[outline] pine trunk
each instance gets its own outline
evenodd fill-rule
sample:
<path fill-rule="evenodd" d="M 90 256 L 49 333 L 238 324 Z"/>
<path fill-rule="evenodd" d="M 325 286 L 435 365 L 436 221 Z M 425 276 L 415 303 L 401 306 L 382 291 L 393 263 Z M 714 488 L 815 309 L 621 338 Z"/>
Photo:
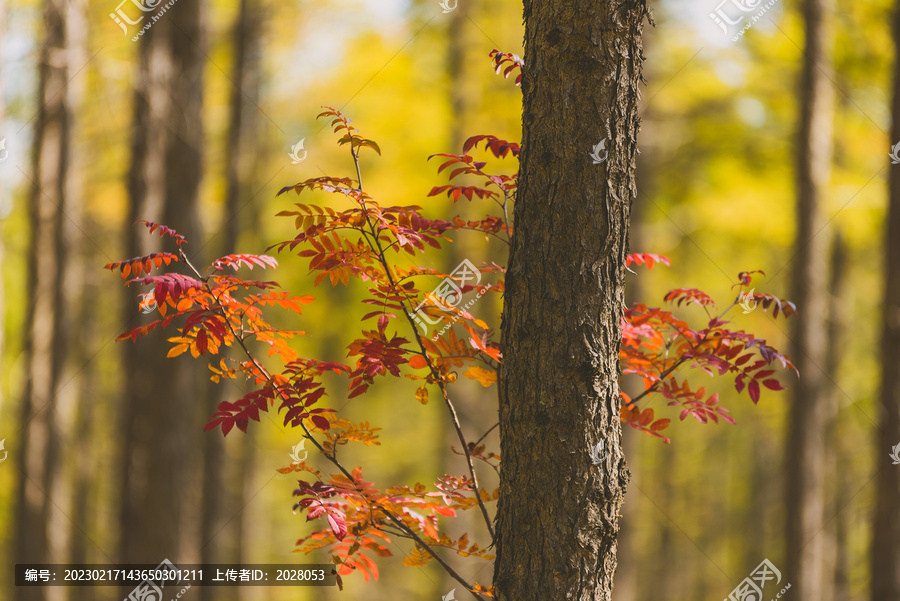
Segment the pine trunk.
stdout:
<path fill-rule="evenodd" d="M 618 361 L 624 293 L 624 270 L 631 200 L 636 196 L 635 161 L 642 60 L 641 32 L 647 11 L 644 1 L 604 0 L 546 1 L 525 0 L 525 65 L 523 75 L 523 138 L 518 196 L 514 214 L 515 230 L 508 269 L 502 330 L 504 354 L 500 392 L 501 473 L 494 584 L 500 601 L 610 600 L 616 565 L 618 515 L 628 474 L 620 448 Z M 608 157 L 595 165 L 589 153 L 604 139 Z M 601 465 L 593 465 L 589 450 L 602 442 L 606 451 Z"/>

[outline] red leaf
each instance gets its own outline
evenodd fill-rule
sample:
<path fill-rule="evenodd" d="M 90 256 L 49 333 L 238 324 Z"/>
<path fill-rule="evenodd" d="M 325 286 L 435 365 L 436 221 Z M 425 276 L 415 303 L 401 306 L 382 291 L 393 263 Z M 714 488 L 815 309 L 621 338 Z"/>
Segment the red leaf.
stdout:
<path fill-rule="evenodd" d="M 331 509 L 325 514 L 333 533 L 340 542 L 347 534 L 346 522 L 343 514 L 339 511 L 335 509 Z"/>
<path fill-rule="evenodd" d="M 784 386 L 776 379 L 772 378 L 773 379 L 767 379 L 763 381 L 763 385 L 771 390 L 776 391 L 784 390 Z"/>
<path fill-rule="evenodd" d="M 207 336 L 205 330 L 198 330 L 196 338 L 196 345 L 197 349 L 201 355 L 206 354 L 207 350 Z"/>
<path fill-rule="evenodd" d="M 656 432 L 660 431 L 664 429 L 669 426 L 670 420 L 667 418 L 657 420 L 650 425 L 650 430 Z"/>
<path fill-rule="evenodd" d="M 759 382 L 756 380 L 751 380 L 747 386 L 750 397 L 754 404 L 758 402 L 760 397 L 760 391 Z"/>
<path fill-rule="evenodd" d="M 326 418 L 320 415 L 313 415 L 310 419 L 317 427 L 323 430 L 326 430 L 330 429 L 330 424 Z"/>

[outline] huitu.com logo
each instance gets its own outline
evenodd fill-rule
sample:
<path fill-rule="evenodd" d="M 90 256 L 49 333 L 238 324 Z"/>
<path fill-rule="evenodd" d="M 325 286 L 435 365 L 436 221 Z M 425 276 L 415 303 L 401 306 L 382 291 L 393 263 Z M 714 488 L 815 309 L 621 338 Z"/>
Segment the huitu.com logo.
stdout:
<path fill-rule="evenodd" d="M 303 138 L 293 146 L 289 155 L 292 160 L 292 164 L 297 164 L 303 161 L 307 156 L 307 152 L 304 148 L 304 144 L 305 138 Z M 299 154 L 301 150 L 303 153 L 301 157 Z"/>
<path fill-rule="evenodd" d="M 490 283 L 481 290 L 476 298 L 459 307 L 463 297 L 462 289 L 473 279 L 475 287 L 481 282 L 481 273 L 468 259 L 464 259 L 449 276 L 444 278 L 440 284 L 430 293 L 424 294 L 425 298 L 413 311 L 413 321 L 422 328 L 423 333 L 427 333 L 429 327 L 425 324 L 436 325 L 444 321 L 444 314 L 440 317 L 430 317 L 426 310 L 428 306 L 436 308 L 445 314 L 453 313 L 455 308 L 465 310 L 472 306 L 491 288 Z M 459 321 L 460 315 L 455 315 L 450 323 L 445 325 L 440 332 L 434 335 L 433 340 L 444 333 L 452 324 Z"/>
<path fill-rule="evenodd" d="M 773 581 L 776 588 L 782 580 L 782 574 L 768 559 L 764 559 L 729 595 L 724 601 L 762 601 L 764 590 L 771 591 L 767 594 L 774 594 L 774 588 L 768 585 L 769 581 Z M 789 582 L 776 594 L 771 598 L 775 600 L 780 600 L 791 587 Z"/>
<path fill-rule="evenodd" d="M 308 451 L 304 451 L 304 446 L 305 440 L 301 440 L 298 444 L 293 447 L 290 456 L 293 459 L 292 464 L 297 464 L 301 463 L 307 459 L 308 455 Z M 300 453 L 302 450 L 302 456 Z"/>
<path fill-rule="evenodd" d="M 594 164 L 600 164 L 607 160 L 609 152 L 606 149 L 606 138 L 605 138 L 594 146 L 589 156 L 590 156 Z"/>
<path fill-rule="evenodd" d="M 743 310 L 743 314 L 748 314 L 752 312 L 757 306 L 758 302 L 756 301 L 754 296 L 755 288 L 747 292 L 741 294 L 739 300 L 739 304 Z"/>
<path fill-rule="evenodd" d="M 124 34 L 128 35 L 128 25 L 139 25 L 144 19 L 144 13 L 148 13 L 153 11 L 157 11 L 143 26 L 131 40 L 136 41 L 148 30 L 174 5 L 177 0 L 170 0 L 164 5 L 160 6 L 163 0 L 123 0 L 116 8 L 114 12 L 109 14 L 111 19 L 122 28 Z M 131 19 L 122 6 L 132 3 L 141 12 L 132 12 L 137 18 Z"/>
<path fill-rule="evenodd" d="M 762 5 L 763 0 L 722 0 L 710 17 L 722 30 L 726 37 L 733 32 L 732 42 L 736 41 L 760 19 L 778 0 L 770 0 Z M 741 29 L 735 30 L 731 28 L 736 26 Z M 754 15 L 748 14 L 756 10 Z M 743 22 L 746 16 L 748 21 Z"/>
<path fill-rule="evenodd" d="M 590 448 L 590 451 L 589 451 L 592 464 L 596 466 L 601 466 L 605 457 L 604 446 L 605 444 L 603 440 L 600 440 L 596 446 Z"/>

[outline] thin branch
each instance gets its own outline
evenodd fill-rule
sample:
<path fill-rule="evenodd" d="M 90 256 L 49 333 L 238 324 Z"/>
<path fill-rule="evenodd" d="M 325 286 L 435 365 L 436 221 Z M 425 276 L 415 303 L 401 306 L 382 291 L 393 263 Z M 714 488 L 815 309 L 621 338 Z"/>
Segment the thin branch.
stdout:
<path fill-rule="evenodd" d="M 495 534 L 489 514 L 482 498 L 474 463 L 454 405 L 449 397 L 444 380 L 440 376 L 431 359 L 428 355 L 414 321 L 408 310 L 404 305 L 403 312 L 413 331 L 423 356 L 431 373 L 435 377 L 451 417 L 452 422 L 465 454 L 467 465 L 472 481 L 472 488 L 492 541 L 494 540 Z M 377 231 L 367 211 L 363 212 L 375 242 L 375 246 L 371 249 L 376 252 L 392 290 L 397 288 Z M 357 153 L 353 152 L 351 147 L 351 153 L 359 176 L 360 170 Z M 362 188 L 360 183 L 360 193 Z"/>
<path fill-rule="evenodd" d="M 496 428 L 499 426 L 499 421 L 496 423 L 481 436 L 474 444 L 476 446 Z"/>
<path fill-rule="evenodd" d="M 383 513 L 403 531 L 407 534 L 407 537 L 415 541 L 443 566 L 449 575 L 455 579 L 471 592 L 472 585 L 468 583 L 450 566 L 423 540 L 414 531 L 388 510 L 380 506 L 376 508 Z M 224 308 L 220 306 L 219 311 L 222 315 L 227 326 L 248 358 L 270 384 L 283 400 L 287 400 L 281 388 L 274 383 L 274 379 L 267 369 L 262 366 L 246 346 L 242 336 L 238 336 L 228 318 Z M 336 459 L 336 447 L 333 455 L 329 455 L 321 444 L 314 437 L 305 424 L 301 420 L 300 425 L 304 432 L 304 438 L 312 442 L 318 451 L 340 470 L 347 479 L 356 486 L 352 474 Z M 218 299 L 213 293 L 212 289 L 208 282 L 189 260 L 183 250 L 179 249 L 180 254 L 188 266 L 199 279 L 203 280 L 207 290 L 217 303 Z M 365 498 L 364 493 L 357 488 L 356 492 Z M 477 599 L 484 601 L 482 597 L 473 592 Z"/>
<path fill-rule="evenodd" d="M 445 570 L 453 578 L 461 584 L 477 599 L 484 601 L 483 597 L 471 590 L 472 586 L 468 583 L 428 545 L 414 532 L 410 530 L 396 517 L 382 508 L 380 508 L 390 520 L 402 529 L 409 531 L 416 542 L 420 544 Z"/>
<path fill-rule="evenodd" d="M 637 402 L 646 396 L 656 391 L 663 381 L 673 372 L 686 362 L 690 358 L 683 356 L 669 368 L 660 373 L 659 379 L 637 396 L 631 399 L 632 404 Z M 735 301 L 713 319 L 717 321 L 726 315 L 738 302 Z M 693 350 L 708 340 L 709 331 L 704 337 L 695 344 L 688 343 Z M 680 331 L 679 335 L 684 336 Z"/>

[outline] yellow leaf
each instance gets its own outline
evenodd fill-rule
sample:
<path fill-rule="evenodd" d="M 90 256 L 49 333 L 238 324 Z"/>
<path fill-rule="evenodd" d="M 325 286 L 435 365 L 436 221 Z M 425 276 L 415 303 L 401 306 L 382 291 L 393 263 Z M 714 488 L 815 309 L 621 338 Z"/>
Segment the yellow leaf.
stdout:
<path fill-rule="evenodd" d="M 478 380 L 484 387 L 488 387 L 493 383 L 497 381 L 497 375 L 495 371 L 483 368 L 476 365 L 470 366 L 464 374 L 467 378 Z"/>
<path fill-rule="evenodd" d="M 421 404 L 425 405 L 428 401 L 428 393 L 427 389 L 424 385 L 418 388 L 416 392 L 415 397 Z"/>
<path fill-rule="evenodd" d="M 414 548 L 407 557 L 403 558 L 402 564 L 407 567 L 422 567 L 429 563 L 433 558 L 425 551 L 418 548 Z"/>
<path fill-rule="evenodd" d="M 177 357 L 187 351 L 190 345 L 186 344 L 178 344 L 170 349 L 167 354 L 167 358 Z"/>

